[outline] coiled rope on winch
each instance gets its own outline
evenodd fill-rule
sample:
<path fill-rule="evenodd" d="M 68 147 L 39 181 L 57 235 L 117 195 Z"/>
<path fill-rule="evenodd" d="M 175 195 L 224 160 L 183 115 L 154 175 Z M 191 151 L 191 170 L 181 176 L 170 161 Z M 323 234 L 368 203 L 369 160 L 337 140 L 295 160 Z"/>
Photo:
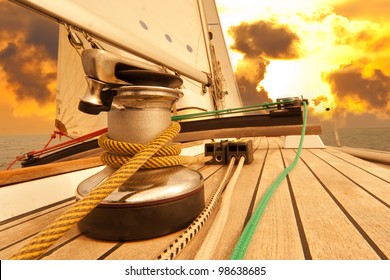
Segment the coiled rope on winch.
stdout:
<path fill-rule="evenodd" d="M 115 168 L 119 168 L 123 165 L 130 161 L 135 155 L 144 149 L 147 145 L 116 141 L 108 138 L 106 134 L 100 137 L 98 141 L 99 146 L 107 150 L 101 154 L 101 159 L 103 163 L 110 166 Z M 180 156 L 181 149 L 179 145 L 166 145 L 156 152 L 141 168 L 142 169 L 156 168 L 173 166 L 180 165 L 184 164 L 191 160 L 191 157 Z"/>
<path fill-rule="evenodd" d="M 101 184 L 82 199 L 76 202 L 71 208 L 66 211 L 46 227 L 16 254 L 10 259 L 19 260 L 38 259 L 44 252 L 68 231 L 73 226 L 86 216 L 90 212 L 104 199 L 127 180 L 157 152 L 175 136 L 180 132 L 180 124 L 173 122 L 172 125 L 148 145 L 141 147 L 140 151 L 136 154 Z"/>

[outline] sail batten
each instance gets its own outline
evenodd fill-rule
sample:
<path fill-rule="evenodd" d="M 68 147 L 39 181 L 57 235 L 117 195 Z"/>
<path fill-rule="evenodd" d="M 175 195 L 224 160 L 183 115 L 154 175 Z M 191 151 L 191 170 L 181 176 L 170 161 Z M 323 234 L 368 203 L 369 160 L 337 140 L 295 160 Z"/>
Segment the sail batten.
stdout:
<path fill-rule="evenodd" d="M 200 13 L 197 0 L 171 0 L 161 1 L 157 0 L 139 1 L 130 0 L 126 1 L 70 0 L 59 0 L 55 1 L 45 0 L 20 0 L 19 3 L 38 11 L 54 19 L 65 22 L 89 33 L 95 37 L 123 50 L 130 52 L 149 61 L 166 67 L 203 84 L 208 84 L 211 72 L 207 50 L 207 35 L 202 25 L 202 17 Z"/>

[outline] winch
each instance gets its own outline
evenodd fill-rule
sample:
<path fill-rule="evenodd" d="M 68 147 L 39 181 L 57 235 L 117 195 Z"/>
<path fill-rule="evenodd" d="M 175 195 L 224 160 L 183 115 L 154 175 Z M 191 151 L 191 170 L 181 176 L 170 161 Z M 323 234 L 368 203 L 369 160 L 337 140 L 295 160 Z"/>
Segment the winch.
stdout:
<path fill-rule="evenodd" d="M 82 53 L 83 66 L 89 86 L 88 92 L 81 98 L 79 109 L 90 114 L 98 114 L 102 111 L 107 111 L 108 131 L 106 138 L 113 142 L 116 147 L 113 151 L 108 151 L 109 161 L 122 161 L 118 151 L 128 143 L 141 146 L 149 143 L 171 125 L 171 109 L 173 105 L 183 94 L 178 89 L 182 84 L 181 78 L 175 75 L 164 72 L 164 69 L 158 66 L 123 57 L 101 49 L 89 49 Z M 205 207 L 202 175 L 198 172 L 183 166 L 161 168 L 141 169 L 100 203 L 97 207 L 78 223 L 78 227 L 81 232 L 91 237 L 108 240 L 133 240 L 150 238 L 170 233 L 181 229 L 189 225 Z M 77 198 L 81 199 L 115 172 L 117 168 L 115 164 L 109 164 L 103 170 L 81 182 L 77 189 Z"/>

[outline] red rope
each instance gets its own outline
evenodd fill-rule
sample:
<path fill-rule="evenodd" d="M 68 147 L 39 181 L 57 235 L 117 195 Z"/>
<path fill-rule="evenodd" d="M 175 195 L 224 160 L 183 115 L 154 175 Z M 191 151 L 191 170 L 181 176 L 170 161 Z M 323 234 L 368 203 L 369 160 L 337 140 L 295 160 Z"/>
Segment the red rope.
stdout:
<path fill-rule="evenodd" d="M 51 152 L 79 143 L 83 142 L 87 140 L 98 136 L 107 132 L 107 128 L 102 129 L 85 135 L 80 137 L 76 138 L 70 140 L 50 147 L 48 147 L 52 140 L 55 139 L 58 133 L 60 137 L 63 136 L 71 137 L 61 132 L 55 131 L 53 133 L 50 138 L 48 142 L 43 149 L 35 151 L 28 152 L 21 156 L 19 156 L 10 164 L 6 170 L 9 170 L 17 161 L 21 161 L 34 156 L 38 157 L 46 153 Z"/>

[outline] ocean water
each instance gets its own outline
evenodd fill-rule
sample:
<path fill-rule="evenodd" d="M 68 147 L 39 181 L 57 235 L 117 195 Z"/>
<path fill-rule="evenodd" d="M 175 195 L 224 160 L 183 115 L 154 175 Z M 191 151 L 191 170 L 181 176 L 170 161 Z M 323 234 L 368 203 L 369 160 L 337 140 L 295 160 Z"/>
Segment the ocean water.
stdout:
<path fill-rule="evenodd" d="M 373 149 L 375 150 L 390 151 L 390 127 L 388 128 L 341 128 L 337 129 L 339 137 L 341 146 L 345 146 L 357 148 Z M 329 128 L 322 128 L 322 133 L 321 138 L 325 145 L 337 146 L 336 140 L 335 133 L 333 128 L 327 127 Z"/>
<path fill-rule="evenodd" d="M 390 128 L 339 128 L 338 131 L 341 145 L 351 147 L 390 151 Z M 10 163 L 14 161 L 16 157 L 34 150 L 39 150 L 43 148 L 50 138 L 50 135 L 28 135 L 6 136 L 0 135 L 0 170 L 6 169 Z M 329 145 L 336 146 L 336 140 L 333 128 L 322 128 L 322 133 L 321 138 L 325 145 Z M 52 145 L 60 143 L 58 137 L 52 141 Z M 18 161 L 12 168 L 20 168 L 20 164 Z M 70 140 L 65 138 L 64 137 L 63 141 Z"/>
<path fill-rule="evenodd" d="M 6 169 L 17 157 L 29 152 L 43 149 L 46 144 L 50 139 L 50 135 L 49 134 L 45 135 L 0 135 L 0 170 Z M 20 162 L 16 162 L 13 166 L 12 169 L 21 167 Z M 58 139 L 54 139 L 51 143 L 53 145 L 60 143 Z"/>

